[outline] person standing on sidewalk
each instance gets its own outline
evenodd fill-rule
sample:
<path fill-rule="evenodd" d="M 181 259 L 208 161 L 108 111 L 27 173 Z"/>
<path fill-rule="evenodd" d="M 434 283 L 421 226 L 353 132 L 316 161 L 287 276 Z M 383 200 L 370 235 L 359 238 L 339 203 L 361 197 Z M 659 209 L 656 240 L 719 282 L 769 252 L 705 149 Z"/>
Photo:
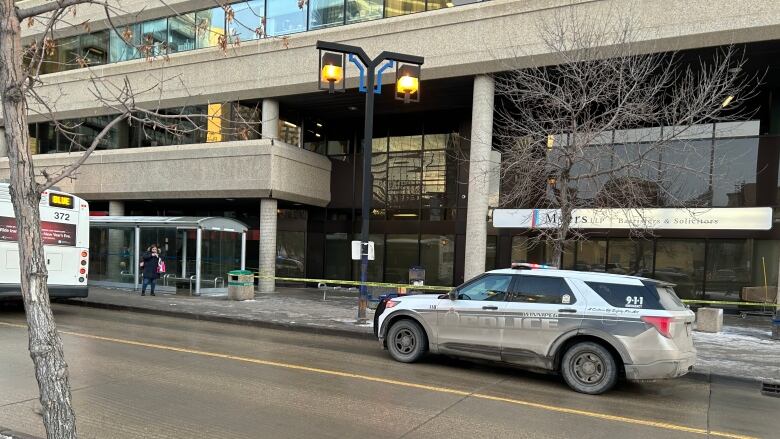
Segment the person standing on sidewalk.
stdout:
<path fill-rule="evenodd" d="M 141 296 L 145 296 L 147 286 L 150 286 L 150 295 L 155 297 L 155 292 L 156 282 L 159 277 L 159 272 L 158 268 L 160 263 L 160 257 L 158 247 L 156 244 L 152 244 L 143 255 L 141 264 L 143 272 L 143 279 Z"/>

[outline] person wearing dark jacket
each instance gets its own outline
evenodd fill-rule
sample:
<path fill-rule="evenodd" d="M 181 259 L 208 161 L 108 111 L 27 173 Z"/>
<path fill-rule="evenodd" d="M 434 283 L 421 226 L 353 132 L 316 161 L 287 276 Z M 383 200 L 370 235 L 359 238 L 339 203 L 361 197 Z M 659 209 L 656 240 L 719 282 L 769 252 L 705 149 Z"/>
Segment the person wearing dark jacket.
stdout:
<path fill-rule="evenodd" d="M 150 292 L 151 296 L 155 296 L 155 292 L 156 282 L 159 277 L 158 268 L 160 257 L 158 248 L 156 244 L 152 244 L 142 256 L 142 269 L 143 279 L 141 296 L 145 296 L 147 286 L 150 286 L 151 291 Z"/>

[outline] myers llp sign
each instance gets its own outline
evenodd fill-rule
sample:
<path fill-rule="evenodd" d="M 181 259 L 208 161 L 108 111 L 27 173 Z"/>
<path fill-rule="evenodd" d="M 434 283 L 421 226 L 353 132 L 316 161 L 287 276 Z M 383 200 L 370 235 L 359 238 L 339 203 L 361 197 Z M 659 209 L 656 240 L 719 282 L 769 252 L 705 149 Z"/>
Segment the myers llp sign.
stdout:
<path fill-rule="evenodd" d="M 772 225 L 772 208 L 759 207 L 757 208 L 723 208 L 689 209 L 662 208 L 650 209 L 574 209 L 570 224 L 572 228 L 587 229 L 672 229 L 683 230 L 687 229 L 708 230 L 770 230 Z M 493 225 L 497 228 L 557 228 L 560 224 L 560 211 L 556 209 L 495 209 L 493 213 Z"/>

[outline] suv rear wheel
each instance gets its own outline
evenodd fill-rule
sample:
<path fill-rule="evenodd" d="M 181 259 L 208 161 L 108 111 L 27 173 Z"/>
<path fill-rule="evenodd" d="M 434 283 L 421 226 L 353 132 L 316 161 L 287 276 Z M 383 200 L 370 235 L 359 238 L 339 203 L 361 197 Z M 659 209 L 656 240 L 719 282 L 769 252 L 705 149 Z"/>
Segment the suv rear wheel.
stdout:
<path fill-rule="evenodd" d="M 387 339 L 387 347 L 392 357 L 399 362 L 411 363 L 420 359 L 427 349 L 427 338 L 424 331 L 420 325 L 412 320 L 405 319 L 395 322 L 389 329 Z"/>
<path fill-rule="evenodd" d="M 617 365 L 611 353 L 601 345 L 591 342 L 581 342 L 570 347 L 563 356 L 561 364 L 561 372 L 565 381 L 569 387 L 578 392 L 589 394 L 600 394 L 609 390 L 615 385 L 618 375 Z"/>

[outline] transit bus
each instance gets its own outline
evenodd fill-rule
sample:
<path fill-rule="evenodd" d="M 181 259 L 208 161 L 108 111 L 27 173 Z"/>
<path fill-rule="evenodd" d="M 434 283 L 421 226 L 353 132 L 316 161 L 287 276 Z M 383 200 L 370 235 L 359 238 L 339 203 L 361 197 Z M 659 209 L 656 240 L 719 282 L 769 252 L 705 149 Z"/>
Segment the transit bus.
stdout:
<path fill-rule="evenodd" d="M 51 298 L 74 297 L 86 297 L 88 293 L 87 281 L 89 265 L 89 206 L 86 201 L 73 195 L 54 190 L 48 190 L 42 194 L 40 204 L 41 228 L 48 275 L 49 294 Z M 21 276 L 17 235 L 17 224 L 9 192 L 9 184 L 0 182 L 0 299 L 21 299 Z"/>

